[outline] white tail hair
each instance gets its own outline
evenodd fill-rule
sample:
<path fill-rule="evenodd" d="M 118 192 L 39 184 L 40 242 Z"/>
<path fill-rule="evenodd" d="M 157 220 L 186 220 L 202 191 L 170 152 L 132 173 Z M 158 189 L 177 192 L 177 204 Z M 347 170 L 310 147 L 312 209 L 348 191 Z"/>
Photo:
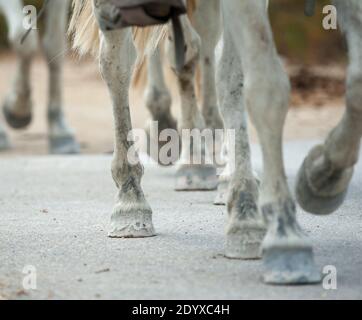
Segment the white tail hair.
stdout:
<path fill-rule="evenodd" d="M 88 0 L 73 0 L 73 11 L 68 32 L 71 36 L 73 40 L 73 48 L 81 55 L 90 53 L 96 56 L 99 54 L 100 34 L 99 28 L 95 17 L 93 11 L 92 1 Z M 150 51 L 155 50 L 160 41 L 167 35 L 167 26 L 159 26 L 142 28 L 134 27 L 133 30 L 133 37 L 135 45 L 137 49 L 139 58 L 143 57 Z"/>

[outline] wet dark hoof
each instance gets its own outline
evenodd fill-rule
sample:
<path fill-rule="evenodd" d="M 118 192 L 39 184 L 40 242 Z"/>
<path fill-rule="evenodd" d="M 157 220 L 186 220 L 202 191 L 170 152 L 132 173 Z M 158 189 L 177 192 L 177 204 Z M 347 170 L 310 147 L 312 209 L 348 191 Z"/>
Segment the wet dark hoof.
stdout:
<path fill-rule="evenodd" d="M 207 191 L 216 190 L 218 183 L 217 174 L 217 170 L 215 166 L 209 165 L 182 165 L 177 171 L 176 176 L 176 180 L 175 191 Z"/>
<path fill-rule="evenodd" d="M 80 147 L 78 143 L 76 141 L 73 136 L 65 136 L 63 137 L 50 137 L 49 140 L 49 148 L 50 154 L 64 155 L 75 154 L 79 154 L 80 152 Z"/>
<path fill-rule="evenodd" d="M 321 273 L 315 265 L 312 248 L 308 247 L 302 248 L 280 247 L 269 247 L 263 254 L 263 262 L 266 270 L 263 277 L 264 282 L 268 284 L 281 285 L 294 285 L 313 284 L 320 283 L 322 279 Z"/>
<path fill-rule="evenodd" d="M 32 114 L 30 113 L 29 115 L 23 116 L 19 116 L 12 113 L 5 104 L 3 107 L 3 112 L 5 119 L 9 126 L 13 128 L 14 129 L 23 129 L 29 126 L 32 120 Z"/>
<path fill-rule="evenodd" d="M 314 149 L 302 164 L 297 177 L 296 190 L 296 198 L 301 207 L 307 212 L 318 215 L 325 215 L 333 213 L 341 206 L 345 199 L 348 191 L 348 186 L 353 174 L 353 168 L 347 169 L 343 171 L 340 171 L 328 176 L 324 180 L 321 176 L 322 182 L 318 182 L 318 186 L 313 186 L 311 182 L 316 180 L 313 176 L 313 180 L 307 173 L 310 172 L 313 165 L 313 160 L 317 159 L 318 155 L 320 149 Z"/>

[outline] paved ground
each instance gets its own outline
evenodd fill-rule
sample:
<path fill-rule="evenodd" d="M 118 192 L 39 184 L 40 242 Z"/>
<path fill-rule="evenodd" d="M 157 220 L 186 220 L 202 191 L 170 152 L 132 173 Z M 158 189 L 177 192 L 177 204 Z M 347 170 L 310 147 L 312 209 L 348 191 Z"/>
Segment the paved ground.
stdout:
<path fill-rule="evenodd" d="M 27 299 L 32 298 L 101 299 L 105 298 L 136 299 L 198 299 L 202 298 L 229 299 L 265 298 L 312 299 L 362 298 L 362 198 L 362 164 L 358 167 L 347 202 L 339 212 L 329 217 L 316 217 L 300 213 L 299 219 L 315 243 L 316 260 L 319 266 L 334 265 L 338 271 L 338 290 L 325 291 L 322 286 L 282 287 L 266 286 L 260 282 L 261 263 L 254 261 L 233 261 L 223 258 L 225 208 L 211 206 L 215 193 L 177 193 L 172 191 L 173 169 L 147 168 L 144 183 L 145 192 L 154 210 L 154 222 L 159 235 L 153 238 L 132 240 L 108 239 L 106 233 L 115 192 L 109 170 L 111 157 L 107 156 L 11 158 L 0 159 L 0 297 L 5 298 Z M 298 165 L 312 143 L 302 142 L 286 145 L 287 170 L 292 185 Z M 26 292 L 22 289 L 23 269 L 27 265 L 36 266 L 38 290 Z M 260 154 L 256 147 L 253 154 L 256 165 L 260 169 Z"/>

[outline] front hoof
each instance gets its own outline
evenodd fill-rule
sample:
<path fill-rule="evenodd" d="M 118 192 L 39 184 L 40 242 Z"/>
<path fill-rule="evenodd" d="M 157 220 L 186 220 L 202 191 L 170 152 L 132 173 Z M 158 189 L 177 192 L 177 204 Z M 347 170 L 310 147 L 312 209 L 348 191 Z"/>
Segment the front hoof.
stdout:
<path fill-rule="evenodd" d="M 176 177 L 175 191 L 209 191 L 216 190 L 218 182 L 216 171 L 216 167 L 211 165 L 183 165 L 177 170 Z"/>
<path fill-rule="evenodd" d="M 1 132 L 0 135 L 0 151 L 4 151 L 10 149 L 10 143 L 6 135 L 4 134 L 6 133 Z"/>
<path fill-rule="evenodd" d="M 268 284 L 281 285 L 294 285 L 313 284 L 320 283 L 322 279 L 321 274 L 314 262 L 313 252 L 311 247 L 298 248 L 284 247 L 270 247 L 263 252 L 263 261 L 265 269 L 266 270 L 263 276 L 264 282 Z"/>
<path fill-rule="evenodd" d="M 73 136 L 64 136 L 60 137 L 50 137 L 49 140 L 49 150 L 50 154 L 60 155 L 79 154 L 80 152 L 80 147 L 76 140 L 75 140 Z"/>
<path fill-rule="evenodd" d="M 114 211 L 111 218 L 111 227 L 108 236 L 111 238 L 139 238 L 152 237 L 156 235 L 153 225 L 152 220 L 152 211 L 148 209 L 140 209 L 128 210 L 125 213 L 121 206 L 117 206 Z"/>
<path fill-rule="evenodd" d="M 232 230 L 228 232 L 227 236 L 225 252 L 225 256 L 230 259 L 238 259 L 249 260 L 260 259 L 262 255 L 261 245 L 263 240 L 265 236 L 266 230 L 264 226 L 259 225 L 255 226 L 250 226 L 233 231 Z"/>
<path fill-rule="evenodd" d="M 221 206 L 227 205 L 226 204 L 228 199 L 228 195 L 229 181 L 225 180 L 221 180 L 218 185 L 217 192 L 217 194 L 214 201 L 214 205 Z"/>
<path fill-rule="evenodd" d="M 27 115 L 23 116 L 16 115 L 9 110 L 9 108 L 6 103 L 5 103 L 3 107 L 3 112 L 5 119 L 9 126 L 13 128 L 14 129 L 23 129 L 29 126 L 32 120 L 32 114 Z"/>
<path fill-rule="evenodd" d="M 332 173 L 325 171 L 325 176 L 323 175 L 324 171 L 319 171 L 317 176 L 313 176 L 308 172 L 313 172 L 313 166 L 316 160 L 321 157 L 323 151 L 322 147 L 316 147 L 310 153 L 303 163 L 298 173 L 296 187 L 296 198 L 301 207 L 307 212 L 318 215 L 326 215 L 335 212 L 343 203 L 346 197 L 349 183 L 353 175 L 353 167 L 342 171 L 339 170 Z M 313 185 L 312 181 L 317 181 Z"/>

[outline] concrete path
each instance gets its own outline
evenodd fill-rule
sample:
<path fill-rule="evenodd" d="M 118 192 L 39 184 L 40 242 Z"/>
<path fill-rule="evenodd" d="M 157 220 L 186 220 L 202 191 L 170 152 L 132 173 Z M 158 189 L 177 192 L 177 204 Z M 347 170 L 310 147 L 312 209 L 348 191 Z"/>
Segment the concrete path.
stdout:
<path fill-rule="evenodd" d="M 153 166 L 147 167 L 144 182 L 145 192 L 154 212 L 154 222 L 159 236 L 148 239 L 108 239 L 106 233 L 116 190 L 110 175 L 110 156 L 12 158 L 0 159 L 0 297 L 22 299 L 183 299 L 233 299 L 264 298 L 311 299 L 362 298 L 362 163 L 358 166 L 347 201 L 341 210 L 329 217 L 316 217 L 299 212 L 299 219 L 315 244 L 316 261 L 321 268 L 326 265 L 334 265 L 338 272 L 338 289 L 326 291 L 322 286 L 285 287 L 265 286 L 260 280 L 262 266 L 260 261 L 233 261 L 223 258 L 225 208 L 211 205 L 216 193 L 177 193 L 172 190 L 174 169 L 163 169 Z M 297 170 L 304 156 L 313 144 L 306 142 L 286 144 L 287 171 L 292 185 Z M 37 274 L 37 291 L 23 291 L 23 268 L 28 265 L 35 266 Z M 260 169 L 260 151 L 254 147 L 253 157 L 256 167 Z"/>

